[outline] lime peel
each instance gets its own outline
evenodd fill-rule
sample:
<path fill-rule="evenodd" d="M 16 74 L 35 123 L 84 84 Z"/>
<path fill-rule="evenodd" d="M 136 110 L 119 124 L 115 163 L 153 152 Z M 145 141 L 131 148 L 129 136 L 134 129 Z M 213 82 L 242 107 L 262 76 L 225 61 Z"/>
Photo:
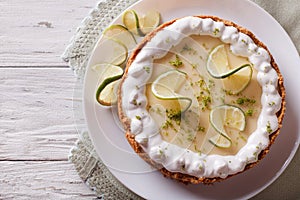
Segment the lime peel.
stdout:
<path fill-rule="evenodd" d="M 219 79 L 223 79 L 235 74 L 236 73 L 240 71 L 240 70 L 244 68 L 249 67 L 251 68 L 251 65 L 249 64 L 243 64 L 245 65 L 241 65 L 241 66 L 230 70 L 225 73 L 216 75 L 217 74 L 213 74 L 213 72 L 209 70 L 208 71 L 210 75 L 214 78 Z"/>
<path fill-rule="evenodd" d="M 212 137 L 209 140 L 209 142 L 216 146 L 216 147 L 223 148 L 228 148 L 230 147 L 232 142 L 226 137 L 221 136 L 223 135 L 216 135 Z"/>

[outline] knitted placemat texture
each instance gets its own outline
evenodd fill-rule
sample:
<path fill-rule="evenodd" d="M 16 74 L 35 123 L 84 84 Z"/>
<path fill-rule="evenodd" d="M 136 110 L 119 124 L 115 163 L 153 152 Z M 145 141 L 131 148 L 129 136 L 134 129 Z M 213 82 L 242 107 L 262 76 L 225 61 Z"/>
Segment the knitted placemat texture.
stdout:
<path fill-rule="evenodd" d="M 90 55 L 103 30 L 119 15 L 128 7 L 138 0 L 108 0 L 99 2 L 95 8 L 90 13 L 82 22 L 81 26 L 76 31 L 76 32 L 62 56 L 63 60 L 68 63 L 78 80 L 74 90 L 73 101 L 73 106 L 75 122 L 79 134 L 79 138 L 75 145 L 70 152 L 69 159 L 74 165 L 81 179 L 96 193 L 97 197 L 105 199 L 143 199 L 128 189 L 122 184 L 112 175 L 96 153 L 87 132 L 82 111 L 82 87 L 85 70 Z"/>
<path fill-rule="evenodd" d="M 128 189 L 113 176 L 98 156 L 95 151 L 86 129 L 85 121 L 83 116 L 82 101 L 82 94 L 83 80 L 85 69 L 91 53 L 103 30 L 119 15 L 128 7 L 138 0 L 106 0 L 99 3 L 82 22 L 62 56 L 63 60 L 68 63 L 78 80 L 74 90 L 73 105 L 75 122 L 79 134 L 79 138 L 75 145 L 70 151 L 69 159 L 74 165 L 79 175 L 86 184 L 96 193 L 97 197 L 105 199 L 142 199 L 140 197 Z M 273 0 L 269 1 L 259 0 L 252 0 L 259 5 L 272 15 L 283 27 L 292 39 L 298 51 L 300 50 L 300 3 L 295 0 L 281 1 L 283 0 Z M 298 159 L 292 163 L 292 170 L 297 172 L 295 162 L 299 163 Z M 262 197 L 258 194 L 257 198 Z M 265 195 L 268 195 L 268 190 Z"/>

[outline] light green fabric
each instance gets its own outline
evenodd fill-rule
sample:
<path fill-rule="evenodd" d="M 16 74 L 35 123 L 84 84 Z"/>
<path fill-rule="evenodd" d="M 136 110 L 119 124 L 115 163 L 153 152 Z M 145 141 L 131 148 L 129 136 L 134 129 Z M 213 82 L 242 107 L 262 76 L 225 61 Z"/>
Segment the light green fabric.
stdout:
<path fill-rule="evenodd" d="M 85 129 L 85 124 L 81 106 L 82 88 L 82 81 L 86 65 L 90 54 L 103 29 L 117 16 L 126 8 L 138 0 L 106 0 L 99 3 L 84 20 L 74 36 L 62 57 L 67 62 L 74 71 L 78 79 L 74 93 L 74 98 L 80 101 L 74 101 L 74 112 L 75 120 L 79 133 L 79 138 L 76 144 L 71 150 L 69 158 L 74 164 L 77 170 L 79 175 L 90 188 L 95 191 L 96 195 L 105 199 L 141 199 L 125 187 L 112 175 L 101 161 L 95 152 L 93 146 Z M 252 0 L 262 7 L 278 21 L 290 36 L 299 52 L 300 48 L 300 0 Z M 293 160 L 286 170 L 272 185 L 256 196 L 253 199 L 257 200 L 262 199 L 300 199 L 300 186 L 299 181 L 300 167 L 300 151 L 298 150 Z"/>

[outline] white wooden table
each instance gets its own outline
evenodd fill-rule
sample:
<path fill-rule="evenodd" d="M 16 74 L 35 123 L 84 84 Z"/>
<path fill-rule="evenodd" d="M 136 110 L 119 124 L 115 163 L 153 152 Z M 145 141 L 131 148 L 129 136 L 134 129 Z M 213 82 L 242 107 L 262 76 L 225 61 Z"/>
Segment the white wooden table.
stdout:
<path fill-rule="evenodd" d="M 92 199 L 96 197 L 82 181 L 77 174 L 72 163 L 68 162 L 67 158 L 70 150 L 77 138 L 77 132 L 75 128 L 72 107 L 73 88 L 76 80 L 68 66 L 60 57 L 73 34 L 82 20 L 96 4 L 98 0 L 0 0 L 0 199 Z"/>

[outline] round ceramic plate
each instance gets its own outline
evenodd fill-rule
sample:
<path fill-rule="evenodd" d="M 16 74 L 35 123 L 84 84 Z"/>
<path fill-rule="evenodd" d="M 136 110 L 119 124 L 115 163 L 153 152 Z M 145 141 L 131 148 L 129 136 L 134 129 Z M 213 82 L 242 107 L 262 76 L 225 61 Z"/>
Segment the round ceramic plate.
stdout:
<path fill-rule="evenodd" d="M 183 1 L 167 0 L 144 0 L 130 7 L 140 13 L 146 13 L 147 10 L 156 10 L 161 13 L 163 22 L 180 17 L 192 15 L 214 15 L 234 22 L 252 31 L 262 42 L 266 44 L 279 66 L 284 78 L 287 95 L 287 110 L 281 133 L 276 140 L 275 144 L 272 145 L 270 153 L 255 167 L 241 174 L 235 176 L 227 180 L 211 185 L 185 185 L 170 179 L 165 178 L 157 171 L 149 166 L 133 152 L 124 136 L 124 131 L 120 125 L 115 107 L 107 108 L 98 105 L 95 99 L 95 92 L 98 85 L 97 74 L 91 70 L 91 66 L 98 63 L 97 56 L 99 52 L 99 47 L 96 47 L 91 57 L 86 73 L 84 85 L 84 110 L 89 132 L 97 153 L 112 173 L 127 187 L 139 195 L 147 199 L 243 199 L 247 199 L 257 194 L 273 182 L 285 169 L 293 157 L 299 145 L 300 137 L 300 129 L 299 125 L 300 117 L 300 108 L 298 103 L 300 99 L 300 94 L 297 87 L 300 85 L 300 64 L 298 52 L 288 36 L 281 26 L 267 13 L 255 4 L 246 0 L 209 0 L 187 0 Z M 120 17 L 116 19 L 115 23 L 120 23 Z"/>

